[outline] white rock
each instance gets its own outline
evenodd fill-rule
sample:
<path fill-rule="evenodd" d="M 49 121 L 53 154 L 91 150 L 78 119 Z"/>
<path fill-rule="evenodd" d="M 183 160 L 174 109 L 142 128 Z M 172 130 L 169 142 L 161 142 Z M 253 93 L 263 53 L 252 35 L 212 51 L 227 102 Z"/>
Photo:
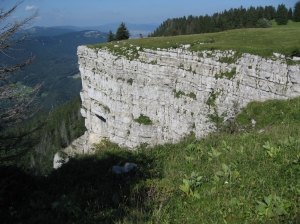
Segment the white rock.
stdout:
<path fill-rule="evenodd" d="M 270 99 L 286 99 L 300 95 L 300 69 L 299 65 L 290 66 L 281 62 L 281 54 L 274 53 L 278 60 L 268 60 L 256 55 L 244 54 L 234 64 L 220 63 L 218 58 L 234 57 L 235 51 L 216 51 L 192 52 L 182 49 L 155 50 L 145 49 L 139 52 L 139 58 L 131 61 L 125 57 L 115 56 L 107 49 L 99 49 L 98 52 L 85 46 L 78 47 L 79 68 L 81 73 L 83 89 L 80 94 L 82 101 L 82 114 L 85 118 L 85 123 L 87 131 L 83 146 L 85 152 L 92 148 L 91 144 L 105 138 L 117 143 L 121 146 L 135 148 L 144 143 L 152 145 L 177 142 L 192 131 L 198 137 L 202 137 L 215 130 L 215 124 L 210 122 L 209 114 L 214 114 L 216 110 L 219 116 L 225 114 L 227 118 L 252 101 L 264 101 Z M 142 114 L 152 120 L 152 125 L 144 125 L 134 121 Z M 230 78 L 228 74 L 232 71 L 237 71 Z M 214 100 L 213 104 L 209 105 L 209 102 Z M 94 67 L 97 72 L 93 71 Z"/>
<path fill-rule="evenodd" d="M 293 57 L 293 60 L 296 61 L 300 61 L 300 57 Z"/>

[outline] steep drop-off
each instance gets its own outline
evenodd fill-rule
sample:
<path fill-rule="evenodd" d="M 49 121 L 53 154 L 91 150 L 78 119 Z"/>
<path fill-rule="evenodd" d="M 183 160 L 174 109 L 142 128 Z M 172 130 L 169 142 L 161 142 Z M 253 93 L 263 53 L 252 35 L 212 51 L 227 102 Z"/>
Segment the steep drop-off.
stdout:
<path fill-rule="evenodd" d="M 134 148 L 145 142 L 150 145 L 161 144 L 168 142 L 177 142 L 184 136 L 193 131 L 197 137 L 202 137 L 211 131 L 215 130 L 215 124 L 210 118 L 218 116 L 225 120 L 235 115 L 239 110 L 251 101 L 262 101 L 270 99 L 284 99 L 300 96 L 300 65 L 287 65 L 286 60 L 282 55 L 274 54 L 274 58 L 266 59 L 255 55 L 245 54 L 239 55 L 235 52 L 230 50 L 225 52 L 215 51 L 191 52 L 187 50 L 188 46 L 175 49 L 162 49 L 152 50 L 136 47 L 137 52 L 129 52 L 129 56 L 117 54 L 106 48 L 94 49 L 84 46 L 78 47 L 79 67 L 81 74 L 83 88 L 81 92 L 82 106 L 81 112 L 84 117 L 87 130 L 83 152 L 87 151 L 91 146 L 102 138 L 106 138 L 123 146 Z M 137 118 L 148 118 L 148 125 L 144 124 Z M 123 46 L 115 45 L 116 49 Z"/>

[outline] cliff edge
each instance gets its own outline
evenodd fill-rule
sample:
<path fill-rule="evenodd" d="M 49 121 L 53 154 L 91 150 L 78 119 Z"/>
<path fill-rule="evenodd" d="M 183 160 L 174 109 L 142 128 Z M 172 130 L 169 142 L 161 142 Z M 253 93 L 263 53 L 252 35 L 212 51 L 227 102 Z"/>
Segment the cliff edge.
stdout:
<path fill-rule="evenodd" d="M 252 101 L 263 101 L 271 99 L 287 99 L 300 95 L 300 65 L 287 65 L 285 58 L 279 54 L 274 54 L 274 58 L 270 59 L 263 58 L 259 56 L 247 54 L 238 54 L 233 51 L 213 51 L 191 52 L 187 50 L 188 46 L 175 49 L 163 49 L 151 50 L 137 47 L 126 55 L 117 54 L 108 48 L 94 49 L 81 45 L 78 49 L 79 66 L 82 80 L 82 89 L 81 93 L 82 105 L 81 113 L 85 118 L 85 124 L 87 129 L 86 138 L 86 145 L 83 151 L 87 152 L 93 144 L 104 138 L 129 148 L 134 148 L 143 143 L 150 145 L 179 142 L 182 137 L 192 132 L 199 138 L 216 129 L 215 123 L 210 119 L 215 116 L 221 117 L 225 120 L 235 115 L 240 109 Z M 125 42 L 114 46 L 118 49 L 127 43 Z"/>

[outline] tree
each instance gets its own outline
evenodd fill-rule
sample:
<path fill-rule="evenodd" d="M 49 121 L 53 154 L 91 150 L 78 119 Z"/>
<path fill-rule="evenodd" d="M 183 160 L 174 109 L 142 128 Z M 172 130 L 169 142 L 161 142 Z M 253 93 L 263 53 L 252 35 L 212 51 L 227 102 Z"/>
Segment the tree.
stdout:
<path fill-rule="evenodd" d="M 300 1 L 299 1 L 295 4 L 294 9 L 293 17 L 295 22 L 300 22 Z"/>
<path fill-rule="evenodd" d="M 251 28 L 256 26 L 258 19 L 262 19 L 260 18 L 258 18 L 258 14 L 256 9 L 252 6 L 247 10 L 246 16 L 247 15 L 246 27 Z"/>
<path fill-rule="evenodd" d="M 130 34 L 127 28 L 126 27 L 124 22 L 123 21 L 117 30 L 116 35 L 116 40 L 124 40 L 129 39 L 130 35 Z"/>
<path fill-rule="evenodd" d="M 256 24 L 257 28 L 271 28 L 272 26 L 271 22 L 266 19 L 267 18 L 262 18 L 261 20 L 260 18 L 257 22 L 257 26 Z"/>
<path fill-rule="evenodd" d="M 275 7 L 271 6 L 267 6 L 265 7 L 265 11 L 264 15 L 265 13 L 265 18 L 269 20 L 269 21 L 274 19 L 276 11 Z"/>
<path fill-rule="evenodd" d="M 164 32 L 164 36 L 174 36 L 178 35 L 178 32 L 175 28 L 171 27 L 172 28 L 169 28 Z"/>
<path fill-rule="evenodd" d="M 115 40 L 115 36 L 111 30 L 110 30 L 108 34 L 108 40 L 106 41 L 111 42 Z"/>
<path fill-rule="evenodd" d="M 24 34 L 20 38 L 16 33 L 31 23 L 38 15 L 38 11 L 37 11 L 28 17 L 20 21 L 15 20 L 12 22 L 8 22 L 5 24 L 1 24 L 12 16 L 13 13 L 24 0 L 19 0 L 13 7 L 6 11 L 1 8 L 0 15 L 0 56 L 6 60 L 4 62 L 1 58 L 0 69 L 0 162 L 14 160 L 25 154 L 27 151 L 24 146 L 18 148 L 22 150 L 16 150 L 16 145 L 20 144 L 25 138 L 38 128 L 38 127 L 33 128 L 23 133 L 20 129 L 18 134 L 15 132 L 9 135 L 8 128 L 22 121 L 31 116 L 39 109 L 32 105 L 40 87 L 40 84 L 29 91 L 25 91 L 14 83 L 11 82 L 11 77 L 20 74 L 22 68 L 30 64 L 35 59 L 35 55 L 26 55 L 20 53 L 20 58 L 16 61 L 14 57 L 10 57 L 10 52 L 15 49 L 16 46 L 28 38 L 28 34 Z"/>
<path fill-rule="evenodd" d="M 289 8 L 288 13 L 288 20 L 293 20 L 293 13 L 292 8 Z"/>
<path fill-rule="evenodd" d="M 288 11 L 284 4 L 280 4 L 277 9 L 276 16 L 276 21 L 277 25 L 286 25 L 288 22 Z"/>

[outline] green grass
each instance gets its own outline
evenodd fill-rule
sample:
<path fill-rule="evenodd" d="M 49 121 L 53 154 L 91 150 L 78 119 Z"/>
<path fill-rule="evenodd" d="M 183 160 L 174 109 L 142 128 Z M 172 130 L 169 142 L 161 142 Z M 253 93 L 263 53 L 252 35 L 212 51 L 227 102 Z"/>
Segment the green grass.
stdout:
<path fill-rule="evenodd" d="M 231 30 L 217 33 L 213 33 L 192 35 L 185 35 L 170 37 L 161 37 L 149 38 L 131 39 L 124 41 L 115 42 L 96 45 L 88 45 L 92 48 L 100 48 L 105 46 L 107 47 L 116 53 L 123 54 L 128 54 L 128 49 L 132 50 L 131 58 L 138 58 L 138 53 L 135 47 L 138 46 L 143 48 L 152 49 L 160 48 L 165 49 L 177 47 L 182 44 L 191 44 L 190 51 L 217 50 L 234 50 L 238 52 L 248 53 L 258 55 L 264 57 L 271 57 L 274 51 L 288 56 L 296 49 L 300 49 L 300 42 L 298 37 L 300 30 L 300 22 L 291 22 L 291 20 L 287 26 L 277 26 L 273 25 L 274 28 L 260 28 Z M 213 37 L 217 41 L 211 44 L 209 40 Z M 119 47 L 114 47 L 115 45 L 119 45 Z M 205 44 L 198 44 L 203 43 Z"/>
<path fill-rule="evenodd" d="M 289 20 L 287 25 L 277 25 L 276 21 L 275 20 L 271 20 L 272 28 L 287 29 L 294 28 L 298 28 L 298 29 L 300 28 L 300 24 L 299 22 L 295 22 L 291 20 Z"/>
<path fill-rule="evenodd" d="M 300 218 L 300 182 L 299 178 L 300 166 L 300 98 L 288 100 L 275 100 L 251 103 L 230 123 L 219 128 L 218 132 L 209 134 L 206 138 L 196 140 L 191 134 L 176 144 L 166 144 L 146 149 L 142 147 L 134 151 L 119 147 L 115 144 L 105 141 L 96 146 L 95 155 L 81 155 L 72 159 L 60 169 L 52 172 L 48 177 L 32 177 L 12 167 L 1 167 L 1 204 L 0 215 L 6 223 L 151 223 L 291 223 L 297 223 Z M 109 171 L 113 165 L 123 165 L 127 162 L 135 162 L 140 169 L 127 175 L 115 176 Z M 257 122 L 254 127 L 251 122 L 251 118 Z"/>

